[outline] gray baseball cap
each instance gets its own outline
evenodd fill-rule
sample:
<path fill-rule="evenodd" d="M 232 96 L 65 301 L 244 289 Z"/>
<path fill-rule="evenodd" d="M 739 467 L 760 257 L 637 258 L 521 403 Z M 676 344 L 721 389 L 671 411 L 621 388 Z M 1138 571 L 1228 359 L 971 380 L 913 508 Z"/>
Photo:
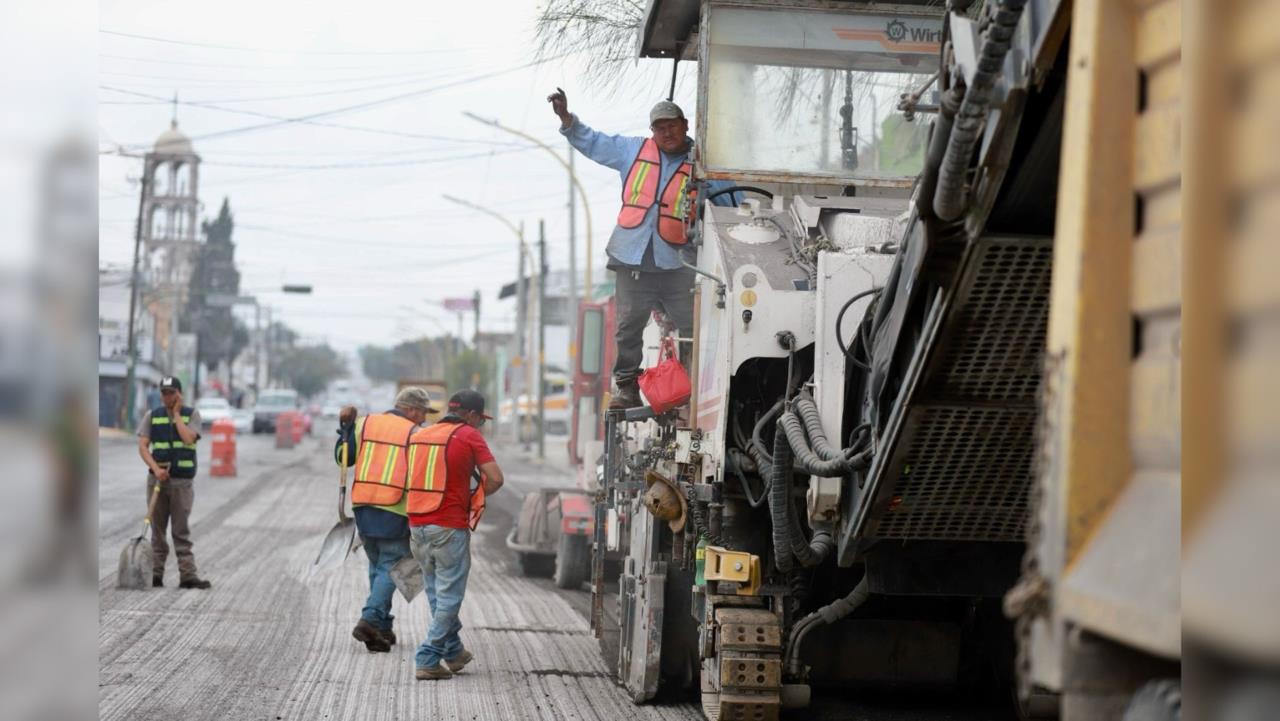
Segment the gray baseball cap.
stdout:
<path fill-rule="evenodd" d="M 650 121 L 651 125 L 655 123 L 659 120 L 668 119 L 684 119 L 685 117 L 680 107 L 672 101 L 667 100 L 663 100 L 654 105 L 650 113 Z"/>
<path fill-rule="evenodd" d="M 438 410 L 431 406 L 430 398 L 428 393 L 424 388 L 411 386 L 405 388 L 398 393 L 395 400 L 395 405 L 418 409 L 427 412 L 435 412 Z"/>

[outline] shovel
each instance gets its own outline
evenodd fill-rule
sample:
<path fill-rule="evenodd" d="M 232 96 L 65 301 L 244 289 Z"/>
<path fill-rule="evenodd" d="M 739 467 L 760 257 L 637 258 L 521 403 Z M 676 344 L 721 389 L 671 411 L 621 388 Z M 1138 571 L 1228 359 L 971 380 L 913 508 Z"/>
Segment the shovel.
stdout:
<path fill-rule="evenodd" d="M 146 538 L 150 529 L 161 486 L 158 479 L 153 488 L 148 505 L 147 512 L 140 535 L 130 540 L 121 551 L 119 565 L 117 587 L 125 589 L 144 589 L 148 587 L 148 576 L 152 574 L 154 558 L 151 544 Z"/>
<path fill-rule="evenodd" d="M 338 510 L 340 520 L 328 533 L 312 568 L 312 573 L 333 569 L 341 565 L 354 546 L 356 526 L 353 519 L 347 516 L 345 511 L 347 468 L 347 446 L 344 442 L 340 451 L 340 486 Z"/>

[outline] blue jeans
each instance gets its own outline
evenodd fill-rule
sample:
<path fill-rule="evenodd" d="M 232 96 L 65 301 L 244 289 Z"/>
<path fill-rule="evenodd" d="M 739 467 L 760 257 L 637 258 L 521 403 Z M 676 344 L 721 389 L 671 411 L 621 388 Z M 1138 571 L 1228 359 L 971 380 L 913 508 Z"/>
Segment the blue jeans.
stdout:
<path fill-rule="evenodd" d="M 466 529 L 457 529 L 431 525 L 411 527 L 410 543 L 412 554 L 422 567 L 426 593 L 432 613 L 432 620 L 426 637 L 416 652 L 415 663 L 418 668 L 436 667 L 442 660 L 454 660 L 464 649 L 458 633 L 463 628 L 458 616 L 464 597 L 470 566 L 470 532 Z"/>
<path fill-rule="evenodd" d="M 410 553 L 408 538 L 393 539 L 363 538 L 363 545 L 369 564 L 370 592 L 360 617 L 380 630 L 391 631 L 394 618 L 391 613 L 393 595 L 396 589 L 390 574 L 391 568 L 402 558 Z"/>

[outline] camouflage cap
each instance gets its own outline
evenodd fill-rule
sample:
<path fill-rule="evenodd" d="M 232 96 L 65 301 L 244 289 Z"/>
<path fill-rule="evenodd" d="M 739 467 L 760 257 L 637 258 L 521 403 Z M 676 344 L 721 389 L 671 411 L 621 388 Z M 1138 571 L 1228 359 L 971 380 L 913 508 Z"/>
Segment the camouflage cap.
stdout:
<path fill-rule="evenodd" d="M 437 412 L 437 410 L 431 406 L 430 398 L 428 392 L 420 387 L 412 386 L 405 388 L 398 393 L 395 400 L 395 405 L 407 407 L 422 410 L 429 413 Z"/>

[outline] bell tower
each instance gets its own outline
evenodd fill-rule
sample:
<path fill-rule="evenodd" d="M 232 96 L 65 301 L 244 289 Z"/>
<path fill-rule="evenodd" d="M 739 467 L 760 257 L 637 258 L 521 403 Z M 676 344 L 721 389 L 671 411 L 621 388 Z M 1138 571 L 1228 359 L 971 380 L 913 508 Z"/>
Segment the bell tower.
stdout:
<path fill-rule="evenodd" d="M 195 254 L 199 240 L 197 219 L 199 210 L 198 189 L 198 170 L 200 158 L 195 152 L 189 138 L 179 131 L 175 112 L 170 128 L 160 135 L 151 151 L 144 156 L 142 215 L 142 239 L 152 295 L 148 304 L 156 317 L 158 349 L 170 373 L 177 373 L 176 342 L 180 309 L 185 307 Z"/>

